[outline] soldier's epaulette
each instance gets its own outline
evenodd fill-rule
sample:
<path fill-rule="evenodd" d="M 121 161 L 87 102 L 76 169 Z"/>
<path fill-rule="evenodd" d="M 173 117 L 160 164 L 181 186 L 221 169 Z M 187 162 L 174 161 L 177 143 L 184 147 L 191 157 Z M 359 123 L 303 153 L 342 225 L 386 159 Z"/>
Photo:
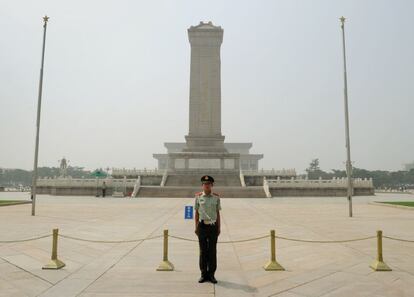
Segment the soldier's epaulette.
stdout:
<path fill-rule="evenodd" d="M 219 196 L 219 194 L 214 192 L 213 191 L 213 195 L 218 196 Z"/>

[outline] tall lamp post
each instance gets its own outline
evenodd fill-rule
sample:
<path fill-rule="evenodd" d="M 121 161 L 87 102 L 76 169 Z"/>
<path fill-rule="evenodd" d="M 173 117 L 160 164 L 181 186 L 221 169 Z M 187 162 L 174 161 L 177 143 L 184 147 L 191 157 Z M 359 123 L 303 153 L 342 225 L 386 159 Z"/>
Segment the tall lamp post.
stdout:
<path fill-rule="evenodd" d="M 345 17 L 340 17 L 342 33 L 343 54 L 344 76 L 344 94 L 345 116 L 345 126 L 347 157 L 346 165 L 347 181 L 347 195 L 349 207 L 349 217 L 353 217 L 352 204 L 352 196 L 353 192 L 352 185 L 352 169 L 350 149 L 349 122 L 348 100 L 347 81 L 346 59 L 345 44 L 345 31 L 344 27 L 345 21 Z"/>
<path fill-rule="evenodd" d="M 34 165 L 32 183 L 32 190 L 31 194 L 32 204 L 32 216 L 35 216 L 36 198 L 37 183 L 38 171 L 38 161 L 39 139 L 40 122 L 41 108 L 42 91 L 43 81 L 43 73 L 44 63 L 45 47 L 46 35 L 47 23 L 49 18 L 46 14 L 43 18 L 43 42 L 42 49 L 41 64 L 39 84 L 38 97 L 37 111 L 36 132 L 35 150 L 34 161 Z"/>

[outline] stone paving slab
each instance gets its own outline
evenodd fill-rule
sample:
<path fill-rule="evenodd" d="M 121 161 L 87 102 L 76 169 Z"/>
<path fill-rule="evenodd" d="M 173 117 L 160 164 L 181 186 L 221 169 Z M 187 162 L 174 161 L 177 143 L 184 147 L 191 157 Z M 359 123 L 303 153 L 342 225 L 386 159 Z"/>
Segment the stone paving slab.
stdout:
<path fill-rule="evenodd" d="M 243 243 L 223 243 L 218 245 L 218 269 L 216 275 L 219 284 L 198 284 L 198 243 L 169 238 L 169 258 L 176 268 L 173 272 L 159 272 L 155 271 L 162 258 L 162 238 L 130 243 L 96 243 L 59 238 L 59 257 L 67 266 L 58 271 L 42 270 L 42 266 L 49 261 L 51 246 L 51 237 L 23 243 L 0 244 L 0 296 L 78 296 L 87 297 L 130 296 L 165 297 L 216 296 L 265 296 L 292 297 L 315 296 L 414 296 L 414 243 L 392 241 L 384 239 L 384 259 L 393 272 L 375 272 L 368 268 L 376 253 L 376 239 L 349 243 L 317 244 L 277 240 L 277 260 L 287 271 L 267 272 L 262 267 L 269 258 L 269 238 Z M 414 195 L 383 194 L 372 197 L 354 197 L 354 218 L 347 217 L 347 202 L 345 198 L 317 198 L 313 197 L 261 199 L 223 199 L 221 241 L 244 239 L 268 234 L 270 229 L 275 229 L 277 235 L 295 238 L 317 240 L 337 240 L 375 235 L 376 230 L 382 229 L 385 235 L 413 239 L 414 212 L 399 208 L 392 208 L 371 204 L 372 201 L 405 200 L 414 200 Z M 193 204 L 193 198 L 140 198 L 134 199 L 79 197 L 63 197 L 39 195 L 36 216 L 30 216 L 30 205 L 19 205 L 0 208 L 0 240 L 21 239 L 50 233 L 53 228 L 59 227 L 61 234 L 97 240 L 120 240 L 160 235 L 163 229 L 169 229 L 170 234 L 196 240 L 193 221 L 184 219 L 184 206 Z M 27 199 L 26 193 L 0 193 L 0 199 Z"/>

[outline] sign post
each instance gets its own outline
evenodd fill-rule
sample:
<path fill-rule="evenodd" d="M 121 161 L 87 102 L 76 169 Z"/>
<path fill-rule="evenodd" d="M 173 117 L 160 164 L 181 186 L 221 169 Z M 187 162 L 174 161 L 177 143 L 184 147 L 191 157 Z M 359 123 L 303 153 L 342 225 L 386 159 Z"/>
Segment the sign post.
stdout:
<path fill-rule="evenodd" d="M 185 206 L 185 219 L 193 219 L 193 206 Z"/>

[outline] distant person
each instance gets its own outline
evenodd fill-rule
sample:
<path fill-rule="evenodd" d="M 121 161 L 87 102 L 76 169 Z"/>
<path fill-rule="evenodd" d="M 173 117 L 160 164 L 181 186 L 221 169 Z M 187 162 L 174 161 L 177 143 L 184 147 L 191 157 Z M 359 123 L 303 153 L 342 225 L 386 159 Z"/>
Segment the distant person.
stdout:
<path fill-rule="evenodd" d="M 102 197 L 105 197 L 106 195 L 106 183 L 107 182 L 103 181 L 102 188 Z"/>
<path fill-rule="evenodd" d="M 207 281 L 214 283 L 218 283 L 214 276 L 217 265 L 217 255 L 216 250 L 217 240 L 220 233 L 220 215 L 221 205 L 219 195 L 215 193 L 212 193 L 212 189 L 214 180 L 211 176 L 206 175 L 201 178 L 202 187 L 203 191 L 195 194 L 195 232 L 198 237 L 200 251 L 199 258 L 199 267 L 201 271 L 201 276 L 198 281 L 200 283 Z"/>

